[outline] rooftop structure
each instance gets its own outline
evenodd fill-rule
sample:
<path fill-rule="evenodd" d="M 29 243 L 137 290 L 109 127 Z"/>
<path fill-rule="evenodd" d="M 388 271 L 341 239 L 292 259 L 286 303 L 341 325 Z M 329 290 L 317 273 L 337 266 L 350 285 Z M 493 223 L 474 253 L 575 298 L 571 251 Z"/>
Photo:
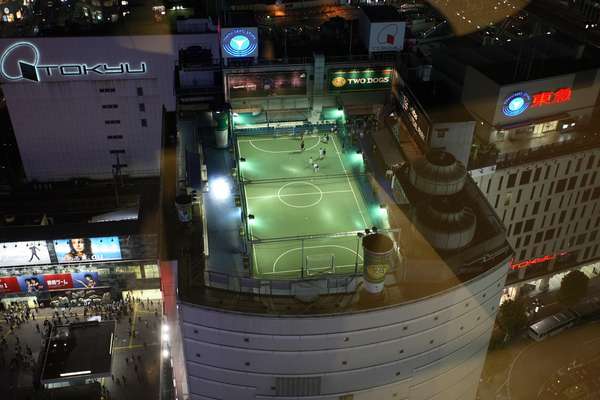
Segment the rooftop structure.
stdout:
<path fill-rule="evenodd" d="M 402 17 L 398 11 L 396 7 L 391 6 L 387 5 L 383 5 L 379 6 L 361 6 L 361 9 L 365 14 L 370 22 L 394 22 L 402 20 Z"/>
<path fill-rule="evenodd" d="M 89 321 L 91 322 L 72 323 L 68 325 L 60 325 L 54 326 L 47 343 L 42 370 L 41 383 L 47 385 L 52 384 L 82 381 L 86 379 L 95 378 L 110 377 L 111 373 L 112 355 L 115 325 L 115 321 Z"/>

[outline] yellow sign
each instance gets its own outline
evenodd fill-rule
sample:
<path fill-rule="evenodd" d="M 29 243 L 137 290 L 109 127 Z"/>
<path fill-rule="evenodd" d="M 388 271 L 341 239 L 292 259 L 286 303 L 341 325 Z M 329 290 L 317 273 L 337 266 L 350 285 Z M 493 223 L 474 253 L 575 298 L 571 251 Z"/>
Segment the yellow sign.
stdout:
<path fill-rule="evenodd" d="M 336 76 L 338 77 L 333 78 L 331 82 L 334 87 L 338 88 L 342 87 L 346 85 L 347 81 L 344 77 L 340 76 Z"/>
<path fill-rule="evenodd" d="M 387 272 L 388 268 L 388 264 L 372 264 L 366 266 L 366 277 L 369 282 L 374 282 L 374 283 L 383 281 Z"/>

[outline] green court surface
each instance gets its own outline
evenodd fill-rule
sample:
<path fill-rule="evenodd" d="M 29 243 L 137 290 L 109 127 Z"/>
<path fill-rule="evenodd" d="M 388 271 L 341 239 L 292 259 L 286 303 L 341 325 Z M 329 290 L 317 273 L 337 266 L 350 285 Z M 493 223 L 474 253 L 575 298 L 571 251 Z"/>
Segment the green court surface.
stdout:
<path fill-rule="evenodd" d="M 255 217 L 249 221 L 254 276 L 272 279 L 291 279 L 327 273 L 349 273 L 362 264 L 362 253 L 356 233 L 374 225 L 378 227 L 383 216 L 370 191 L 361 155 L 353 151 L 344 152 L 338 138 L 332 136 L 328 143 L 322 142 L 318 136 L 305 136 L 305 150 L 301 153 L 299 137 L 280 137 L 264 136 L 258 137 L 240 136 L 237 141 L 239 158 L 246 160 L 239 163 L 247 214 L 251 214 Z M 319 171 L 315 172 L 308 160 L 319 163 Z M 319 148 L 326 148 L 326 157 L 319 159 Z"/>

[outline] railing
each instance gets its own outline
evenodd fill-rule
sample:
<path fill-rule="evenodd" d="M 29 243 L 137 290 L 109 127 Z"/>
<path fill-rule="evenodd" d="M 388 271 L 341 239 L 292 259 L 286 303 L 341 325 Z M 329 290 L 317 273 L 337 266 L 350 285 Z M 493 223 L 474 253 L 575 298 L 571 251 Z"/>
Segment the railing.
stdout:
<path fill-rule="evenodd" d="M 237 276 L 225 273 L 213 271 L 205 271 L 204 280 L 205 284 L 210 287 L 234 292 L 268 296 L 293 296 L 339 294 L 350 293 L 355 292 L 362 282 L 362 274 L 342 275 L 303 279 L 274 280 Z"/>

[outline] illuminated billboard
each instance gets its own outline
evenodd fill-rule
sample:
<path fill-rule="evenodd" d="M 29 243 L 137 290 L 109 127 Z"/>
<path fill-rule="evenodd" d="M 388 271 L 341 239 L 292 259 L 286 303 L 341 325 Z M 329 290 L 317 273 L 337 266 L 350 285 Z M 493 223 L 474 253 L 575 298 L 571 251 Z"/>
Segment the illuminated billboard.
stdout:
<path fill-rule="evenodd" d="M 122 259 L 120 246 L 118 237 L 103 237 L 99 238 L 76 238 L 53 241 L 58 263 L 82 262 L 112 260 L 118 260 Z"/>
<path fill-rule="evenodd" d="M 13 293 L 20 292 L 20 287 L 18 281 L 16 277 L 0 277 L 0 294 L 9 293 Z"/>
<path fill-rule="evenodd" d="M 77 273 L 37 274 L 27 274 L 16 277 L 0 277 L 0 294 L 7 293 L 27 293 L 34 294 L 40 292 L 76 289 L 93 289 L 99 287 L 99 277 L 97 272 L 79 272 Z"/>
<path fill-rule="evenodd" d="M 223 56 L 226 58 L 256 57 L 258 53 L 258 31 L 256 27 L 251 27 L 247 28 L 221 28 L 221 45 L 223 52 Z"/>
<path fill-rule="evenodd" d="M 508 117 L 513 117 L 522 114 L 529 108 L 537 108 L 545 106 L 565 103 L 570 101 L 572 97 L 572 89 L 567 87 L 552 91 L 546 91 L 535 93 L 531 95 L 524 91 L 520 91 L 513 93 L 506 97 L 502 105 L 502 113 Z"/>
<path fill-rule="evenodd" d="M 400 51 L 403 49 L 406 26 L 406 22 L 400 21 L 396 21 L 392 22 L 371 22 L 369 28 L 369 36 L 368 47 L 370 53 L 377 52 Z"/>
<path fill-rule="evenodd" d="M 50 264 L 51 260 L 46 241 L 33 241 L 29 242 L 18 242 L 0 243 L 0 267 L 5 266 Z"/>
<path fill-rule="evenodd" d="M 393 75 L 393 67 L 378 67 L 376 68 L 364 68 L 342 69 L 330 70 L 328 74 L 328 89 L 331 92 L 346 91 L 355 91 L 374 90 L 387 89 L 391 87 Z"/>
<path fill-rule="evenodd" d="M 55 76 L 68 77 L 77 77 L 88 76 L 93 77 L 101 75 L 107 76 L 122 75 L 138 75 L 147 73 L 147 66 L 146 62 L 141 62 L 137 64 L 126 62 L 111 64 L 102 62 L 91 64 L 84 63 L 52 64 L 42 64 L 40 49 L 33 43 L 26 41 L 20 41 L 12 44 L 5 49 L 0 56 L 0 74 L 5 80 L 14 81 L 26 80 L 32 82 L 41 82 L 43 78 Z"/>
<path fill-rule="evenodd" d="M 284 71 L 280 72 L 271 72 L 247 74 L 230 74 L 227 78 L 230 98 L 259 97 L 289 95 L 306 95 L 307 89 L 307 74 L 303 71 Z"/>

